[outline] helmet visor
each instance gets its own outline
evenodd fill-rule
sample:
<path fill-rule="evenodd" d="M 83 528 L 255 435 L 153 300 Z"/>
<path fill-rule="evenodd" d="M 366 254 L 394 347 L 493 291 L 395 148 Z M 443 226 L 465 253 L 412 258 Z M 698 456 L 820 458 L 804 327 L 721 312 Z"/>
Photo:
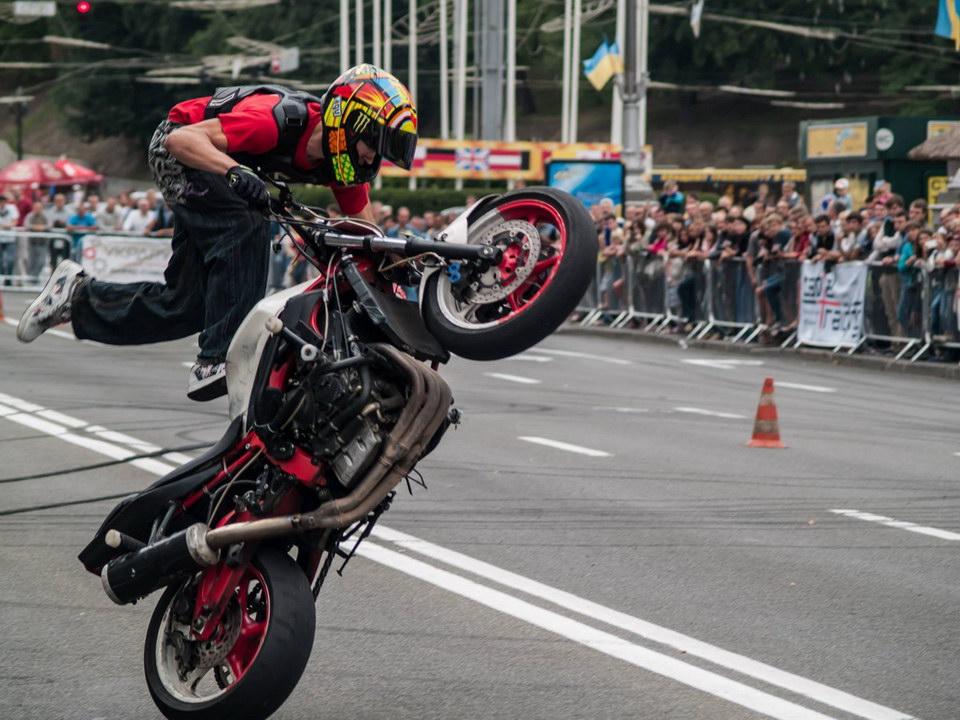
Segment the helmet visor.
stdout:
<path fill-rule="evenodd" d="M 416 133 L 384 127 L 381 136 L 380 154 L 391 162 L 406 170 L 410 170 L 413 164 L 418 138 Z"/>

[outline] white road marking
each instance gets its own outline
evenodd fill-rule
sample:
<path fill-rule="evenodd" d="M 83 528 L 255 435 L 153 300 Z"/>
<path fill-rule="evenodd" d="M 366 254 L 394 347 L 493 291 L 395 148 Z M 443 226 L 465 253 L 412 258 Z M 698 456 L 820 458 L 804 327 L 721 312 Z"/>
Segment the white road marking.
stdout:
<path fill-rule="evenodd" d="M 373 543 L 368 542 L 360 546 L 357 554 L 450 592 L 628 663 L 750 709 L 767 716 L 784 720 L 827 720 L 828 716 L 658 652 L 653 651 L 554 612 L 536 606 L 523 600 Z"/>
<path fill-rule="evenodd" d="M 613 454 L 603 451 L 545 438 L 529 436 L 521 436 L 517 439 L 553 448 L 594 457 L 609 457 Z"/>
<path fill-rule="evenodd" d="M 694 414 L 731 419 L 746 419 L 746 416 L 731 413 L 727 413 L 692 407 L 676 407 L 672 409 L 676 412 Z"/>
<path fill-rule="evenodd" d="M 552 362 L 553 358 L 549 357 L 543 357 L 527 354 L 521 354 L 505 358 L 507 360 L 524 361 L 541 363 Z"/>
<path fill-rule="evenodd" d="M 646 408 L 620 407 L 595 407 L 594 410 L 599 411 L 623 413 L 648 413 L 651 411 Z"/>
<path fill-rule="evenodd" d="M 528 351 L 534 353 L 550 354 L 559 356 L 572 357 L 595 360 L 620 365 L 628 365 L 633 364 L 629 361 L 623 359 L 580 352 L 562 350 L 558 350 L 535 347 Z"/>
<path fill-rule="evenodd" d="M 762 366 L 765 362 L 758 360 L 743 360 L 733 359 L 729 360 L 723 359 L 682 359 L 681 362 L 693 365 L 725 370 L 732 370 L 738 366 Z"/>
<path fill-rule="evenodd" d="M 960 533 L 919 525 L 911 522 L 901 521 L 888 517 L 850 509 L 831 509 L 830 512 L 844 516 L 866 521 L 879 523 L 879 524 L 935 537 L 946 540 L 960 541 Z"/>
<path fill-rule="evenodd" d="M 127 464 L 154 474 L 165 475 L 176 467 L 151 458 L 127 459 L 142 453 L 121 446 L 107 440 L 111 436 L 118 436 L 126 438 L 136 443 L 137 449 L 141 447 L 156 447 L 132 437 L 114 433 L 99 426 L 90 426 L 87 422 L 47 409 L 24 400 L 0 393 L 0 417 L 52 436 L 115 460 L 128 460 Z M 86 428 L 86 432 L 106 436 L 103 440 L 71 432 L 69 428 Z"/>
<path fill-rule="evenodd" d="M 810 391 L 820 393 L 835 393 L 837 389 L 829 387 L 780 381 L 775 381 L 775 388 L 787 388 Z"/>
<path fill-rule="evenodd" d="M 769 716 L 785 720 L 829 720 L 827 716 L 662 654 L 647 649 L 493 589 L 371 543 L 359 547 L 358 554 L 480 603 L 581 643 L 596 650 Z M 469 557 L 379 525 L 373 532 L 376 536 L 498 583 L 544 599 L 557 605 L 699 657 L 870 720 L 910 720 L 910 716 L 682 635 Z M 69 433 L 66 428 L 9 407 L 0 406 L 0 416 L 39 429 L 61 439 L 79 444 L 88 449 L 118 459 L 128 451 L 109 443 Z M 142 460 L 129 463 L 151 473 L 162 476 L 173 469 L 159 462 Z M 51 412 L 27 402 L 4 395 L 18 404 L 36 408 L 33 413 Z M 94 425 L 98 432 L 107 430 Z M 89 424 L 71 417 L 74 422 Z"/>
<path fill-rule="evenodd" d="M 911 716 L 825 685 L 726 650 L 683 634 L 585 599 L 575 595 L 399 531 L 377 525 L 372 532 L 375 537 L 485 579 L 549 602 L 565 609 L 635 634 L 721 666 L 812 699 L 816 701 L 870 720 L 903 720 Z"/>
<path fill-rule="evenodd" d="M 536 379 L 501 373 L 489 373 L 484 373 L 485 376 L 497 379 L 522 384 L 541 384 L 542 381 Z"/>

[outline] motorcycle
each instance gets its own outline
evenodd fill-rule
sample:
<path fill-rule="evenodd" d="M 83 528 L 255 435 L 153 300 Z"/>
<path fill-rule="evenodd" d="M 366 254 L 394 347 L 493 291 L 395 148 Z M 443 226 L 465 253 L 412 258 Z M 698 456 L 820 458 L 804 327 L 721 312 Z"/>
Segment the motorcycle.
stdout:
<path fill-rule="evenodd" d="M 319 271 L 316 279 L 266 297 L 248 314 L 231 343 L 226 360 L 230 425 L 221 440 L 203 454 L 115 506 L 79 558 L 88 571 L 100 575 L 104 592 L 117 604 L 131 604 L 163 588 L 148 626 L 143 659 L 149 693 L 164 716 L 172 719 L 267 718 L 287 699 L 306 668 L 315 633 L 315 600 L 336 556 L 348 560 L 393 500 L 396 488 L 460 417 L 448 385 L 436 370 L 454 354 L 474 360 L 496 360 L 523 351 L 548 335 L 573 311 L 592 279 L 596 250 L 594 226 L 582 203 L 553 188 L 531 188 L 486 197 L 467 209 L 435 240 L 385 237 L 376 226 L 350 219 L 331 220 L 295 200 L 283 184 L 269 212 L 286 230 L 302 257 Z M 410 288 L 419 286 L 419 301 L 404 299 Z"/>

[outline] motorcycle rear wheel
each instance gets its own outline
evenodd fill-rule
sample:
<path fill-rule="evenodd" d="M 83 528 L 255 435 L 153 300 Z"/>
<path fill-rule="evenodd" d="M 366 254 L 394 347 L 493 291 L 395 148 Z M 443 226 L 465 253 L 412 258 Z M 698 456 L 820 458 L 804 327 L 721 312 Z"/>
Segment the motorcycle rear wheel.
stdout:
<path fill-rule="evenodd" d="M 571 195 L 553 188 L 539 187 L 518 190 L 501 195 L 470 222 L 470 243 L 496 244 L 504 251 L 500 266 L 491 269 L 474 283 L 479 287 L 468 290 L 471 296 L 467 301 L 462 288 L 456 288 L 450 273 L 435 273 L 426 282 L 422 313 L 428 329 L 448 351 L 471 360 L 495 360 L 516 354 L 536 344 L 554 331 L 574 310 L 593 279 L 598 248 L 594 225 L 585 207 Z M 545 231 L 556 227 L 555 237 Z"/>
<path fill-rule="evenodd" d="M 194 597 L 190 583 L 171 586 L 162 595 L 153 613 L 147 632 L 144 653 L 144 668 L 150 694 L 161 713 L 171 720 L 236 720 L 263 720 L 276 711 L 297 685 L 309 659 L 315 631 L 315 609 L 313 596 L 305 577 L 293 559 L 276 549 L 265 547 L 258 551 L 242 580 L 214 636 L 227 639 L 224 647 L 209 646 L 204 650 L 214 657 L 225 656 L 206 669 L 185 667 L 174 641 L 190 637 L 189 628 L 176 619 L 175 605 L 178 599 L 192 609 Z"/>

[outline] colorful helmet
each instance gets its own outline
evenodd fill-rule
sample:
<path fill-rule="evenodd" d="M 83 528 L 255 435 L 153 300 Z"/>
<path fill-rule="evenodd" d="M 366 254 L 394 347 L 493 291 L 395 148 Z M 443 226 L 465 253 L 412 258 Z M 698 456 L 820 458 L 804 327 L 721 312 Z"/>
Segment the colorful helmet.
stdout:
<path fill-rule="evenodd" d="M 333 82 L 321 99 L 324 130 L 324 164 L 333 182 L 341 187 L 369 182 L 378 173 L 382 157 L 409 171 L 412 165 L 417 142 L 417 112 L 407 88 L 392 75 L 370 64 L 362 64 L 348 70 Z M 377 154 L 372 164 L 361 164 L 356 147 L 361 140 Z"/>

